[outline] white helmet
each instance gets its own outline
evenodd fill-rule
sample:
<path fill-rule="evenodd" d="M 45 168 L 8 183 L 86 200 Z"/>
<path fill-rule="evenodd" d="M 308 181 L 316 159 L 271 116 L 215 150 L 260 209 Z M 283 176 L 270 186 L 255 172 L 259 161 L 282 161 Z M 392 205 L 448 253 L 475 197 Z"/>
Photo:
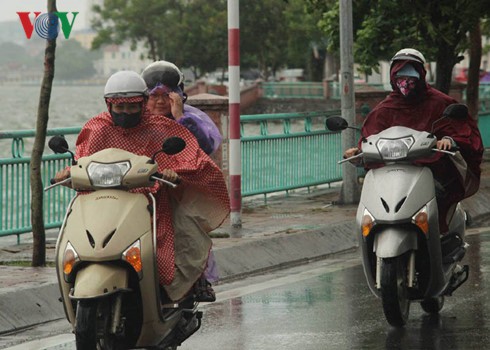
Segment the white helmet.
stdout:
<path fill-rule="evenodd" d="M 107 80 L 104 91 L 104 97 L 107 98 L 127 97 L 142 96 L 147 96 L 147 87 L 145 82 L 139 74 L 133 71 L 120 71 L 115 73 Z"/>
<path fill-rule="evenodd" d="M 146 67 L 143 71 L 141 75 L 147 85 L 149 89 L 153 89 L 158 83 L 165 85 L 171 88 L 179 87 L 184 81 L 184 75 L 176 65 L 167 61 L 161 60 L 152 63 Z"/>
<path fill-rule="evenodd" d="M 392 65 L 394 61 L 399 60 L 409 60 L 417 62 L 422 64 L 423 66 L 426 62 L 425 57 L 417 50 L 410 48 L 404 48 L 396 53 L 391 60 Z"/>

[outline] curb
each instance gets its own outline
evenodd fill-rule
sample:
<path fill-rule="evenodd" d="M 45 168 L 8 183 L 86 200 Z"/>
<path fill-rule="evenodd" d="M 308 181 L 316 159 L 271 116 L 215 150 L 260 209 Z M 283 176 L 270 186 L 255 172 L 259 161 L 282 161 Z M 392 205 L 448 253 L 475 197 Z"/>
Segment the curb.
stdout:
<path fill-rule="evenodd" d="M 265 272 L 292 266 L 324 258 L 330 255 L 358 247 L 357 238 L 354 234 L 354 221 L 348 221 L 315 230 L 258 239 L 249 239 L 233 247 L 234 249 L 224 248 L 213 249 L 219 271 L 220 281 L 227 281 Z"/>
<path fill-rule="evenodd" d="M 320 229 L 289 234 L 273 235 L 267 237 L 241 238 L 239 243 L 226 247 L 213 249 L 219 270 L 220 282 L 228 281 L 267 271 L 279 269 L 324 258 L 329 255 L 352 249 L 358 246 L 356 237 L 352 234 L 354 223 L 350 221 L 327 226 Z M 54 276 L 51 281 L 41 283 L 26 282 L 25 286 L 18 288 L 8 288 L 0 293 L 0 335 L 48 322 L 65 318 L 63 306 L 59 299 L 60 293 L 56 278 L 55 268 L 43 268 Z"/>
<path fill-rule="evenodd" d="M 355 233 L 355 220 L 351 219 L 333 224 L 326 222 L 323 227 L 300 231 L 295 233 L 280 233 L 267 236 L 245 236 L 235 242 L 231 241 L 221 247 L 217 245 L 213 250 L 217 263 L 221 282 L 237 279 L 252 275 L 305 263 L 309 261 L 321 259 L 333 254 L 351 250 L 358 247 L 358 239 Z M 43 282 L 28 281 L 28 277 L 16 286 L 0 289 L 0 335 L 44 323 L 65 318 L 62 303 L 58 301 L 60 294 L 56 279 L 55 268 L 42 268 L 38 270 L 28 269 L 32 277 L 36 272 L 44 276 Z M 483 226 L 490 220 L 490 202 L 487 197 L 490 190 L 490 182 L 482 182 L 480 190 L 473 196 L 463 202 L 463 206 L 469 213 L 473 222 Z M 26 269 L 11 267 L 4 270 L 11 275 Z"/>

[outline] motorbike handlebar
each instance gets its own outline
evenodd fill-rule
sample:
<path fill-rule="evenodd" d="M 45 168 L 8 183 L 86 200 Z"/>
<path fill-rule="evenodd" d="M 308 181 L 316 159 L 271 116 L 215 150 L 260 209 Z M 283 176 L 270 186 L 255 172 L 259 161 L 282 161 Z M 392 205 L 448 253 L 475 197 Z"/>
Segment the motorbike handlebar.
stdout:
<path fill-rule="evenodd" d="M 170 187 L 174 188 L 178 186 L 177 185 L 181 183 L 181 179 L 179 178 L 174 182 L 169 181 L 162 178 L 164 176 L 158 172 L 150 177 L 150 179 L 158 181 L 170 186 Z"/>
<path fill-rule="evenodd" d="M 354 160 L 355 159 L 359 158 L 363 156 L 363 153 L 361 152 L 351 157 L 345 158 L 339 161 L 338 160 L 338 164 L 341 164 L 345 162 Z"/>
<path fill-rule="evenodd" d="M 431 149 L 435 152 L 438 152 L 448 154 L 452 156 L 455 156 L 457 151 L 458 151 L 457 147 L 454 147 L 450 149 L 452 150 L 443 150 L 435 148 Z"/>
<path fill-rule="evenodd" d="M 71 177 L 70 177 L 58 182 L 56 182 L 56 180 L 54 178 L 50 179 L 50 183 L 51 185 L 44 188 L 44 190 L 45 192 L 55 187 L 62 185 L 71 181 Z"/>

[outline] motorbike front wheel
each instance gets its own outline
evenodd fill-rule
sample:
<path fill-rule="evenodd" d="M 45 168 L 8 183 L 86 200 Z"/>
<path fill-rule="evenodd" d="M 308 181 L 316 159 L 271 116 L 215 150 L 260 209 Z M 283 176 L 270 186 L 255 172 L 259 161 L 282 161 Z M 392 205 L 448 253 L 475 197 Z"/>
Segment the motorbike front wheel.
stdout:
<path fill-rule="evenodd" d="M 444 302 L 444 296 L 440 296 L 440 297 L 429 298 L 424 300 L 420 302 L 422 308 L 426 313 L 433 314 L 437 314 L 443 308 Z"/>
<path fill-rule="evenodd" d="M 410 302 L 408 295 L 408 286 L 407 282 L 408 276 L 408 255 L 406 254 L 393 258 L 388 258 L 382 259 L 381 269 L 381 295 L 383 310 L 386 318 L 389 324 L 396 327 L 401 327 L 405 325 L 408 319 L 409 314 Z"/>
<path fill-rule="evenodd" d="M 76 347 L 77 350 L 96 349 L 96 322 L 95 322 L 97 311 L 97 304 L 86 301 L 79 301 L 77 306 L 76 315 L 75 331 Z"/>
<path fill-rule="evenodd" d="M 76 350 L 114 350 L 127 349 L 119 342 L 118 342 L 114 335 L 109 333 L 111 317 L 111 304 L 108 299 L 103 299 L 99 300 L 80 300 L 77 305 L 76 316 L 75 330 Z"/>

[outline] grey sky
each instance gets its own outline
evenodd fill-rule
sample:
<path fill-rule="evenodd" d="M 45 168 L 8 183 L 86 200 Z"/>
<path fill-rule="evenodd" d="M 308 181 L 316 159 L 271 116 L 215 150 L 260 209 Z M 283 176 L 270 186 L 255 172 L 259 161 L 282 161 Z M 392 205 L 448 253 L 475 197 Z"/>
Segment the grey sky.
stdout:
<path fill-rule="evenodd" d="M 47 12 L 47 0 L 0 0 L 1 5 L 0 10 L 0 22 L 9 21 L 18 21 L 19 18 L 16 12 L 39 12 L 43 13 Z M 85 18 L 87 11 L 87 6 L 88 0 L 56 0 L 58 11 L 69 12 L 79 12 L 76 18 L 73 29 L 82 29 L 85 25 Z"/>

